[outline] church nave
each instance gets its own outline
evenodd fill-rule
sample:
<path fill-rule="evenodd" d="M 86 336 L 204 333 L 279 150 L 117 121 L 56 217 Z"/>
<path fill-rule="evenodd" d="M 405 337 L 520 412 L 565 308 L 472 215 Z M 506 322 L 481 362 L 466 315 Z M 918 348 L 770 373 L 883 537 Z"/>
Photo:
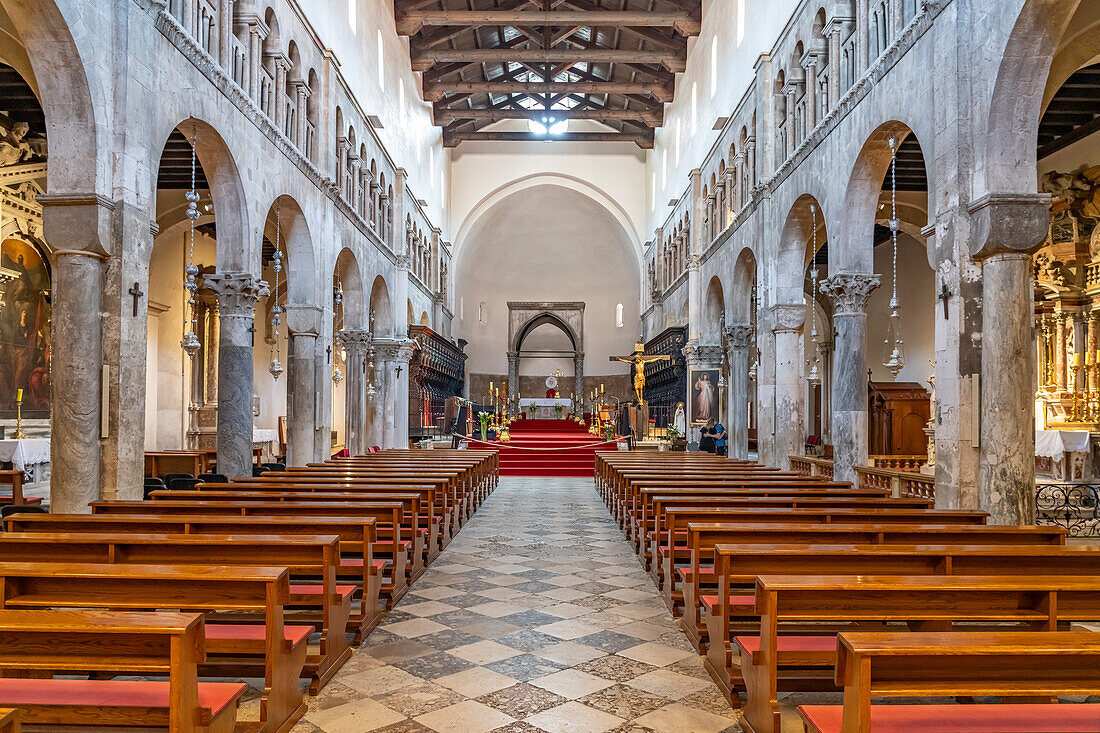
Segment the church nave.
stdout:
<path fill-rule="evenodd" d="M 630 549 L 588 479 L 503 477 L 489 500 L 319 695 L 309 700 L 309 711 L 295 729 L 295 733 L 377 733 L 538 733 L 715 733 L 735 730 L 736 712 L 726 703 Z"/>

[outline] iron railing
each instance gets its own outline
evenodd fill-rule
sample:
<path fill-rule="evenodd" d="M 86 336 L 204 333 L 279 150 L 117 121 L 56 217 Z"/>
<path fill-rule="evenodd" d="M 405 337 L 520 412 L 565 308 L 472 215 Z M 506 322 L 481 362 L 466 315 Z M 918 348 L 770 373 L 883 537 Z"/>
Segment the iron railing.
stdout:
<path fill-rule="evenodd" d="M 1050 484 L 1045 483 L 1037 485 L 1036 498 L 1037 525 L 1056 526 L 1065 528 L 1071 537 L 1100 537 L 1100 484 Z"/>

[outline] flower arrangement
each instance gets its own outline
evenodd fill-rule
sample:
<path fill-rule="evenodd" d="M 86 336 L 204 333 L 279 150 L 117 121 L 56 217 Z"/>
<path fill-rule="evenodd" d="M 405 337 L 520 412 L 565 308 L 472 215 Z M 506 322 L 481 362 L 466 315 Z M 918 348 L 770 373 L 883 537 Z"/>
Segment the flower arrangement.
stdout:
<path fill-rule="evenodd" d="M 480 411 L 477 415 L 479 420 L 480 428 L 481 440 L 487 440 L 487 431 L 489 422 L 492 417 L 492 413 L 484 411 Z"/>
<path fill-rule="evenodd" d="M 528 409 L 530 414 L 530 418 L 534 420 L 537 409 L 537 404 L 532 403 L 528 405 Z"/>
<path fill-rule="evenodd" d="M 557 419 L 561 419 L 563 413 L 564 407 L 561 403 L 555 403 L 554 407 Z"/>
<path fill-rule="evenodd" d="M 666 434 L 669 441 L 675 441 L 680 439 L 683 437 L 679 431 L 675 426 L 669 425 L 666 430 Z"/>

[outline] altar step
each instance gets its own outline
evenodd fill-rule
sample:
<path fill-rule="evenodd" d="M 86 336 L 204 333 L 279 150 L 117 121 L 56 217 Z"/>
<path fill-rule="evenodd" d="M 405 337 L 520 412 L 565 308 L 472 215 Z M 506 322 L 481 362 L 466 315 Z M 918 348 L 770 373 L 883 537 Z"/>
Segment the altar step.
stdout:
<path fill-rule="evenodd" d="M 512 423 L 510 430 L 511 442 L 494 445 L 500 452 L 500 473 L 506 476 L 587 477 L 594 476 L 594 455 L 597 450 L 607 450 L 609 446 L 601 444 L 602 439 L 588 432 L 587 427 L 568 420 L 547 420 L 522 418 Z"/>

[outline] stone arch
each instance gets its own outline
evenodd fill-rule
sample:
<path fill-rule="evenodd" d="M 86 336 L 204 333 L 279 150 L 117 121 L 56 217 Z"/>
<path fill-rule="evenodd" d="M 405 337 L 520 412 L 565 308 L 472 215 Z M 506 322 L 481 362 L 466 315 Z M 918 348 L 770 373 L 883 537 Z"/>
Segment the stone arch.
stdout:
<path fill-rule="evenodd" d="M 815 219 L 817 227 L 817 243 L 819 249 L 828 239 L 828 232 L 822 208 L 818 199 L 810 194 L 802 194 L 792 206 L 782 228 L 777 264 L 777 303 L 798 304 L 804 301 L 804 284 L 807 265 L 816 253 L 812 251 Z"/>
<path fill-rule="evenodd" d="M 242 179 L 236 162 L 225 141 L 215 128 L 208 123 L 195 117 L 190 117 L 172 127 L 194 142 L 195 153 L 206 175 L 218 225 L 217 270 L 224 272 L 251 272 L 258 259 L 252 261 L 248 245 L 251 237 L 248 221 L 248 208 Z M 152 172 L 151 188 L 155 193 L 157 171 Z M 160 138 L 166 142 L 171 130 Z"/>
<path fill-rule="evenodd" d="M 718 275 L 714 275 L 710 280 L 707 287 L 704 303 L 703 320 L 700 331 L 704 343 L 713 344 L 721 343 L 722 331 L 725 321 L 726 304 L 723 285 Z"/>
<path fill-rule="evenodd" d="M 413 305 L 411 299 L 407 299 L 407 324 L 412 325 L 416 323 L 416 317 Z"/>
<path fill-rule="evenodd" d="M 45 117 L 51 156 L 47 170 L 47 192 L 54 193 L 67 191 L 94 193 L 103 189 L 110 160 L 100 160 L 98 151 L 110 148 L 104 141 L 106 126 L 97 125 L 95 109 L 106 107 L 102 89 L 92 89 L 73 29 L 82 30 L 78 24 L 71 28 L 55 0 L 0 0 L 0 4 L 9 17 L 24 47 L 33 77 L 27 79 L 39 98 Z M 97 242 L 92 247 L 100 251 L 109 244 L 105 242 Z M 67 249 L 78 249 L 80 242 L 67 242 Z M 21 74 L 26 70 L 17 67 Z"/>
<path fill-rule="evenodd" d="M 472 207 L 459 227 L 454 241 L 452 260 L 458 261 L 460 252 L 467 242 L 470 234 L 479 219 L 495 205 L 515 193 L 539 185 L 555 185 L 581 193 L 601 205 L 616 219 L 628 236 L 635 254 L 634 260 L 640 276 L 644 256 L 643 243 L 628 213 L 622 205 L 600 188 L 580 178 L 559 173 L 537 173 L 516 179 L 493 190 Z"/>
<path fill-rule="evenodd" d="M 349 248 L 345 247 L 340 252 L 336 260 L 333 273 L 334 287 L 338 286 L 342 294 L 343 328 L 347 330 L 358 330 L 364 328 L 364 288 L 361 270 L 354 252 Z"/>
<path fill-rule="evenodd" d="M 516 327 L 511 347 L 511 351 L 518 353 L 528 335 L 540 326 L 550 324 L 560 329 L 569 338 L 571 345 L 575 352 L 583 349 L 582 337 L 567 323 L 565 319 L 554 310 L 549 309 L 530 317 Z"/>
<path fill-rule="evenodd" d="M 313 305 L 317 297 L 317 271 L 314 245 L 307 220 L 297 201 L 289 195 L 284 194 L 276 198 L 269 209 L 265 225 L 265 236 L 274 243 L 276 232 L 276 216 L 280 222 L 278 228 L 285 260 L 284 269 L 286 284 L 287 303 L 298 305 Z"/>
<path fill-rule="evenodd" d="M 388 284 L 382 275 L 377 275 L 374 280 L 370 295 L 369 306 L 370 312 L 374 314 L 374 333 L 376 337 L 390 337 L 395 334 L 394 327 L 393 309 L 389 292 Z"/>
<path fill-rule="evenodd" d="M 986 132 L 975 182 L 976 199 L 989 192 L 1034 194 L 1036 189 L 1035 175 L 1037 163 L 1036 143 L 1041 112 L 1054 58 L 1061 40 L 1082 0 L 1025 0 L 1008 36 L 1005 49 L 997 56 L 1002 59 L 993 87 Z"/>
<path fill-rule="evenodd" d="M 899 147 L 907 137 L 914 134 L 911 128 L 903 122 L 894 120 L 883 124 L 873 131 L 861 149 L 850 176 L 845 196 L 843 210 L 844 223 L 840 230 L 840 238 L 830 250 L 830 272 L 867 273 L 873 272 L 874 228 L 884 180 L 890 169 L 891 157 L 889 142 L 892 138 Z M 924 162 L 927 170 L 927 153 Z M 928 200 L 933 200 L 930 190 Z"/>
<path fill-rule="evenodd" d="M 740 252 L 735 263 L 730 301 L 727 306 L 730 324 L 749 324 L 752 317 L 752 303 L 753 293 L 757 279 L 757 262 L 755 254 L 751 248 L 745 247 Z"/>

